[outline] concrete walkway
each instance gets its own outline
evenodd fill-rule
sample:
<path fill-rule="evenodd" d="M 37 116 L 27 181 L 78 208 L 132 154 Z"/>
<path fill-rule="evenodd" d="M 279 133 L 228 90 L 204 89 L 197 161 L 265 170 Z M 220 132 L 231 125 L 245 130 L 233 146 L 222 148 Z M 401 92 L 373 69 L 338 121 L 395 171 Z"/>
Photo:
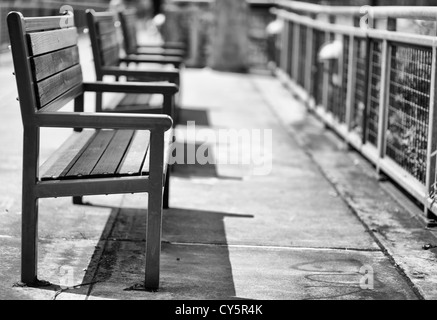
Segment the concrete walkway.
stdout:
<path fill-rule="evenodd" d="M 19 280 L 20 264 L 21 121 L 10 67 L 5 63 L 1 66 L 0 81 L 9 88 L 0 91 L 2 125 L 0 129 L 0 299 L 280 299 L 408 299 L 433 298 L 435 255 L 432 250 L 422 251 L 418 243 L 435 241 L 432 231 L 424 229 L 419 220 L 386 193 L 373 175 L 369 164 L 353 152 L 345 150 L 344 146 L 336 137 L 321 126 L 273 77 L 224 73 L 208 70 L 184 70 L 181 120 L 177 128 L 177 147 L 187 152 L 209 146 L 209 156 L 221 160 L 214 164 L 177 164 L 171 182 L 170 209 L 164 213 L 161 267 L 161 289 L 155 293 L 128 290 L 144 278 L 144 233 L 147 195 L 103 196 L 85 198 L 92 205 L 74 206 L 69 198 L 41 200 L 40 208 L 39 278 L 50 281 L 54 286 L 39 289 L 12 287 Z M 272 132 L 272 154 L 263 158 L 266 169 L 271 161 L 271 169 L 260 174 L 256 163 L 228 165 L 223 163 L 233 154 L 239 154 L 244 161 L 254 141 L 245 139 L 215 143 L 212 138 L 233 129 L 249 132 L 252 139 L 257 132 Z M 49 143 L 42 153 L 42 159 L 69 133 L 51 129 L 42 133 Z M 431 266 L 416 278 L 411 276 L 418 261 L 422 267 Z M 193 125 L 186 121 L 196 121 L 195 135 L 191 130 Z M 398 243 L 399 233 L 403 235 L 405 245 Z M 267 148 L 269 135 L 261 144 Z M 386 229 L 377 229 L 384 222 Z M 410 219 L 400 219 L 409 214 Z M 393 212 L 401 221 L 392 217 Z"/>

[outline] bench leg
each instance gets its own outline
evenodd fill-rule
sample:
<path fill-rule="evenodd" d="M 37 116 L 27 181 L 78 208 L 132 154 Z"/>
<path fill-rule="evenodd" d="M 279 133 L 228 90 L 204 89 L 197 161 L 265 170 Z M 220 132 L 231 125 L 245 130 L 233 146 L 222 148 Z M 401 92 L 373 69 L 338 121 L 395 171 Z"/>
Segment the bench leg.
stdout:
<path fill-rule="evenodd" d="M 146 254 L 145 283 L 144 285 L 146 290 L 154 291 L 158 290 L 159 286 L 160 262 L 161 240 L 162 216 L 163 203 L 162 190 L 162 182 L 160 189 L 155 189 L 155 192 L 149 192 L 147 220 L 146 249 Z"/>
<path fill-rule="evenodd" d="M 102 111 L 102 107 L 103 103 L 102 104 L 103 98 L 102 93 L 96 93 L 96 112 L 100 112 Z"/>
<path fill-rule="evenodd" d="M 39 130 L 35 128 L 24 127 L 23 154 L 22 190 L 22 217 L 21 270 L 21 281 L 26 285 L 38 285 L 37 272 L 37 261 L 38 229 L 38 199 L 35 193 L 35 183 L 39 166 L 38 159 L 40 136 Z"/>
<path fill-rule="evenodd" d="M 170 174 L 171 168 L 173 166 L 168 166 L 165 183 L 164 188 L 163 204 L 163 208 L 166 209 L 170 208 L 169 207 L 169 188 Z"/>
<path fill-rule="evenodd" d="M 151 132 L 150 147 L 150 174 L 149 178 L 150 184 L 150 188 L 148 194 L 148 207 L 146 227 L 146 240 L 145 263 L 145 279 L 144 286 L 146 290 L 155 291 L 159 289 L 160 264 L 161 242 L 163 203 L 163 189 L 164 185 L 163 172 L 163 168 L 164 132 Z"/>
<path fill-rule="evenodd" d="M 21 281 L 25 284 L 30 285 L 37 284 L 38 281 L 37 276 L 37 252 L 38 230 L 38 200 L 28 196 L 23 196 L 22 207 L 22 246 L 21 269 Z"/>

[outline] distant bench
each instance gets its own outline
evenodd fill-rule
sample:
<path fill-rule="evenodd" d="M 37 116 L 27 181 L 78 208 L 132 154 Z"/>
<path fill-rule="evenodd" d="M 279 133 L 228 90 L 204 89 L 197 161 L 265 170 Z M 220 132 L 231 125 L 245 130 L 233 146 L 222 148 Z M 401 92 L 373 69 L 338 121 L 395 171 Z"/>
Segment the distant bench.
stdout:
<path fill-rule="evenodd" d="M 114 83 L 106 84 L 101 82 L 87 83 L 83 81 L 77 46 L 78 34 L 73 22 L 73 15 L 24 18 L 20 12 L 10 12 L 7 19 L 24 130 L 22 186 L 22 258 L 21 281 L 28 285 L 44 285 L 37 277 L 38 211 L 38 198 L 73 197 L 75 203 L 80 203 L 83 195 L 135 193 L 144 192 L 149 193 L 148 202 L 146 240 L 145 289 L 156 290 L 159 286 L 162 211 L 168 204 L 169 171 L 168 164 L 170 145 L 172 141 L 172 119 L 170 115 L 173 108 L 173 99 L 178 89 L 175 84 Z M 106 92 L 160 94 L 164 96 L 164 114 L 156 115 L 92 112 L 84 112 L 84 92 Z M 43 165 L 39 166 L 40 129 L 44 127 L 75 128 L 74 132 L 58 150 L 51 155 Z M 74 99 L 74 112 L 59 112 L 65 105 Z M 69 26 L 61 28 L 61 20 L 68 17 Z"/>
<path fill-rule="evenodd" d="M 125 77 L 130 81 L 162 81 L 174 83 L 180 87 L 181 68 L 184 60 L 182 56 L 183 52 L 179 50 L 171 49 L 149 48 L 144 53 L 133 52 L 128 49 L 132 46 L 131 43 L 123 55 L 116 25 L 118 21 L 118 16 L 116 12 L 96 12 L 93 10 L 87 10 L 86 13 L 90 39 L 93 53 L 96 76 L 97 80 L 101 80 L 106 76 L 113 76 L 117 79 L 120 77 Z M 154 105 L 149 103 L 151 97 L 146 95 L 140 95 L 141 96 L 126 97 L 112 112 L 131 110 L 133 112 L 159 113 L 162 107 Z M 98 111 L 102 108 L 102 97 L 98 93 L 96 103 Z M 126 31 L 121 34 L 129 34 L 130 41 L 133 41 L 133 35 Z M 140 68 L 136 67 L 139 64 L 148 64 L 148 67 Z M 176 118 L 176 110 L 173 110 L 172 118 Z M 150 64 L 158 66 L 151 68 Z M 165 68 L 165 66 L 171 66 L 174 68 Z M 123 44 L 127 39 L 123 39 Z M 132 64 L 134 67 L 128 67 Z"/>
<path fill-rule="evenodd" d="M 177 56 L 184 57 L 186 53 L 185 52 L 185 45 L 180 42 L 164 42 L 161 44 L 151 44 L 139 43 L 137 36 L 138 36 L 137 23 L 137 11 L 133 9 L 129 9 L 125 10 L 119 10 L 119 18 L 123 35 L 123 43 L 125 52 L 129 55 L 142 54 L 154 54 L 172 56 Z"/>

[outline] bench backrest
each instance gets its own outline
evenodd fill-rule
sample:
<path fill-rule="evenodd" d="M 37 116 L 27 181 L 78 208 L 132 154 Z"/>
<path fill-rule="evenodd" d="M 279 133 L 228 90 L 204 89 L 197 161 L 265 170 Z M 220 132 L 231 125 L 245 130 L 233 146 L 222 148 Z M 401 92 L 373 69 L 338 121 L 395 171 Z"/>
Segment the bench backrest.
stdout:
<path fill-rule="evenodd" d="M 115 13 L 109 12 L 96 12 L 92 9 L 86 11 L 87 21 L 93 53 L 95 66 L 97 75 L 101 74 L 101 66 L 116 66 L 119 64 L 120 56 L 120 48 L 116 26 L 117 21 Z"/>
<path fill-rule="evenodd" d="M 17 85 L 22 115 L 24 124 L 32 119 L 32 115 L 40 109 L 57 110 L 83 93 L 83 84 L 82 70 L 79 62 L 78 39 L 78 33 L 74 23 L 74 18 L 71 13 L 61 16 L 39 17 L 25 18 L 20 12 L 10 12 L 7 19 Z"/>
<path fill-rule="evenodd" d="M 137 29 L 136 25 L 137 21 L 137 12 L 133 8 L 128 10 L 119 11 L 119 19 L 121 24 L 124 40 L 124 48 L 127 54 L 134 54 L 137 50 L 138 43 L 137 40 Z"/>

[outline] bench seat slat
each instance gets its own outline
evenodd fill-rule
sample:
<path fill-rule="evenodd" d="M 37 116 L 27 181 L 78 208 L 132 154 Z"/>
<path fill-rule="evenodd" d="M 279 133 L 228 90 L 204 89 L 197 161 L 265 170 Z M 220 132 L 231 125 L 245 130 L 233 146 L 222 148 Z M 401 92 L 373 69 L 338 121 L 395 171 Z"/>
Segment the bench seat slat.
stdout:
<path fill-rule="evenodd" d="M 148 94 L 126 94 L 117 105 L 115 108 L 109 110 L 105 108 L 105 112 L 119 112 L 126 113 L 124 112 L 133 113 L 142 113 L 146 112 L 152 114 L 162 114 L 162 106 L 163 104 L 161 96 Z"/>
<path fill-rule="evenodd" d="M 114 175 L 122 160 L 128 148 L 131 141 L 133 135 L 135 131 L 133 130 L 117 130 L 112 140 L 105 151 L 101 158 L 91 173 L 91 176 L 109 176 Z"/>
<path fill-rule="evenodd" d="M 65 176 L 65 178 L 77 178 L 83 176 L 89 176 L 92 171 L 98 162 L 108 146 L 114 135 L 115 131 L 113 130 L 98 130 L 97 134 L 81 155 L 73 166 L 68 172 Z"/>
<path fill-rule="evenodd" d="M 28 36 L 29 40 L 29 48 L 30 54 L 34 56 L 54 51 L 68 47 L 76 45 L 78 41 L 77 27 L 68 28 L 49 31 L 41 32 L 30 33 Z"/>
<path fill-rule="evenodd" d="M 141 130 L 136 132 L 132 140 L 131 144 L 117 173 L 121 175 L 139 175 L 143 166 L 144 160 L 147 152 L 148 153 L 150 141 L 150 131 Z"/>
<path fill-rule="evenodd" d="M 91 140 L 95 134 L 95 130 L 85 130 L 82 132 L 74 132 L 62 145 L 55 153 L 50 156 L 47 160 L 40 168 L 40 174 L 41 180 L 49 180 L 58 179 L 64 176 L 75 162 L 81 153 Z"/>
<path fill-rule="evenodd" d="M 120 130 L 85 130 L 81 132 L 74 132 L 62 145 L 58 150 L 51 155 L 48 159 L 40 168 L 41 173 L 40 178 L 43 181 L 55 180 L 76 179 L 148 175 L 149 171 L 149 160 L 146 160 L 150 143 L 150 131 Z"/>

